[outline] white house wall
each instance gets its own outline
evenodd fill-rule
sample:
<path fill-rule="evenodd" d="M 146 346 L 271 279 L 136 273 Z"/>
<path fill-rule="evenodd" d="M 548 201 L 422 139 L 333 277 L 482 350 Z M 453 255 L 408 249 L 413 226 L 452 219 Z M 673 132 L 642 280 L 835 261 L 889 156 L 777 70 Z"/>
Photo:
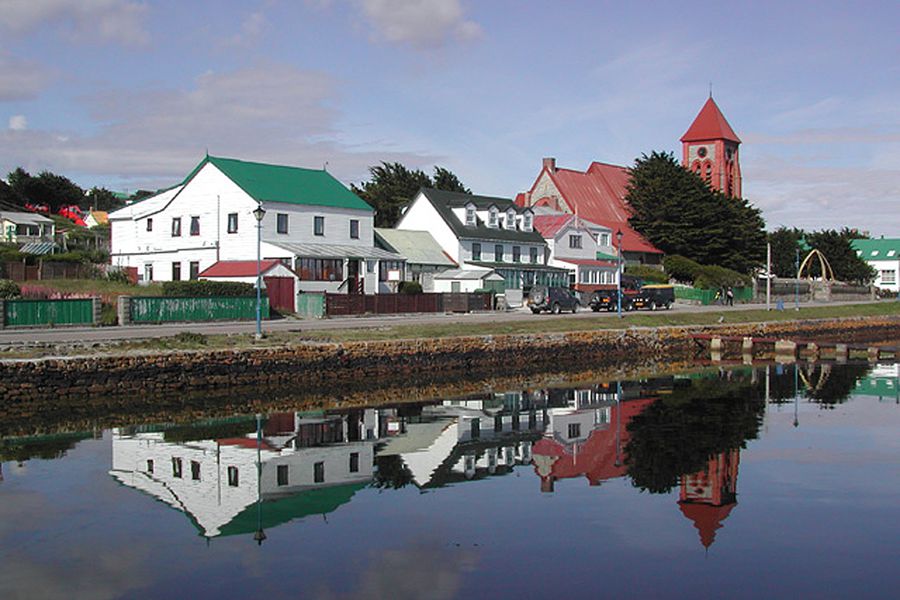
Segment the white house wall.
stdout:
<path fill-rule="evenodd" d="M 445 253 L 458 263 L 460 262 L 460 245 L 454 233 L 424 194 L 420 193 L 406 211 L 396 226 L 397 229 L 429 232 Z"/>

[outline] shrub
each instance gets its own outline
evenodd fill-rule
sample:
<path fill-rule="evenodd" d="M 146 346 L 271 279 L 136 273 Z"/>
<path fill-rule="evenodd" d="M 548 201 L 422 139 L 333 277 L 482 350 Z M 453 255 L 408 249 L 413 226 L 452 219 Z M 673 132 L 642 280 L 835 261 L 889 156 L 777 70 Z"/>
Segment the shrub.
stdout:
<path fill-rule="evenodd" d="M 411 281 L 401 281 L 398 286 L 398 293 L 405 294 L 421 294 L 423 291 L 421 284 L 417 282 Z"/>
<path fill-rule="evenodd" d="M 112 268 L 107 271 L 106 275 L 106 279 L 111 282 L 128 284 L 132 283 L 128 277 L 127 272 L 123 269 L 112 269 Z"/>
<path fill-rule="evenodd" d="M 102 326 L 114 326 L 118 325 L 118 313 L 116 305 L 103 302 L 101 305 L 100 324 Z"/>
<path fill-rule="evenodd" d="M 238 282 L 198 280 L 190 281 L 173 281 L 163 283 L 163 295 L 173 297 L 233 297 L 254 296 L 256 293 L 254 284 Z"/>
<path fill-rule="evenodd" d="M 642 280 L 646 283 L 668 283 L 669 278 L 666 273 L 661 270 L 649 266 L 641 265 L 633 265 L 625 267 L 625 274 Z"/>
<path fill-rule="evenodd" d="M 665 256 L 663 260 L 664 269 L 670 278 L 682 283 L 693 283 L 695 278 L 702 268 L 702 265 L 692 260 L 682 256 L 677 255 Z"/>
<path fill-rule="evenodd" d="M 19 286 L 16 282 L 6 279 L 0 279 L 0 299 L 13 299 L 21 297 L 21 290 Z"/>
<path fill-rule="evenodd" d="M 702 266 L 700 271 L 696 276 L 694 280 L 694 287 L 704 289 L 716 289 L 729 286 L 743 286 L 752 285 L 749 277 L 736 271 L 722 267 L 712 265 L 710 266 Z"/>

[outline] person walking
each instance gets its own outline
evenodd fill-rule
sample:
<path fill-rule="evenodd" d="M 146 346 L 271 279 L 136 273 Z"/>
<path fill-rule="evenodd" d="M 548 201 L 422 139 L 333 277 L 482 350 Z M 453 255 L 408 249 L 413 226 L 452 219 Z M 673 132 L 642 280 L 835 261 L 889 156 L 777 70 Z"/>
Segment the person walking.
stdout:
<path fill-rule="evenodd" d="M 726 305 L 731 306 L 733 306 L 734 300 L 734 294 L 733 290 L 731 286 L 730 285 L 727 289 L 726 294 Z"/>

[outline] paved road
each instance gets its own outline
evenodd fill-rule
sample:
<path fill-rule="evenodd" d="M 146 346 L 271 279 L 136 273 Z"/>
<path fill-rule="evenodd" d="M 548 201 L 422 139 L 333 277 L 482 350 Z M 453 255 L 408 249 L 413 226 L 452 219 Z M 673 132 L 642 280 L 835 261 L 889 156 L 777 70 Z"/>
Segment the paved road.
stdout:
<path fill-rule="evenodd" d="M 210 334 L 250 334 L 255 332 L 255 321 L 236 322 L 188 323 L 110 327 L 0 330 L 0 346 L 19 346 L 34 343 L 85 343 L 118 340 L 132 340 L 167 337 L 183 332 Z M 364 328 L 373 328 L 412 324 L 461 323 L 488 323 L 526 321 L 552 317 L 546 314 L 534 315 L 525 308 L 506 312 L 392 315 L 388 316 L 346 317 L 304 320 L 290 318 L 263 322 L 263 332 L 280 331 L 313 331 Z M 764 307 L 760 304 L 738 305 L 731 307 L 676 304 L 670 311 L 681 313 L 716 312 Z M 577 319 L 601 319 L 616 318 L 616 313 L 596 312 L 581 310 L 577 314 L 565 316 Z"/>

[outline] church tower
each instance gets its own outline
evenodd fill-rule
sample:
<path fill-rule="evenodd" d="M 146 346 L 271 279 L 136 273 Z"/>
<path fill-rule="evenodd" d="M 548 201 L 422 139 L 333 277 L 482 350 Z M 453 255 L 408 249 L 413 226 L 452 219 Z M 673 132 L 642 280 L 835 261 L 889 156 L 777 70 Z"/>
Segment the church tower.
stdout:
<path fill-rule="evenodd" d="M 741 197 L 741 177 L 739 161 L 739 146 L 741 142 L 710 95 L 708 99 L 687 131 L 681 138 L 683 146 L 683 166 L 706 180 L 712 189 L 720 191 L 730 197 Z"/>

